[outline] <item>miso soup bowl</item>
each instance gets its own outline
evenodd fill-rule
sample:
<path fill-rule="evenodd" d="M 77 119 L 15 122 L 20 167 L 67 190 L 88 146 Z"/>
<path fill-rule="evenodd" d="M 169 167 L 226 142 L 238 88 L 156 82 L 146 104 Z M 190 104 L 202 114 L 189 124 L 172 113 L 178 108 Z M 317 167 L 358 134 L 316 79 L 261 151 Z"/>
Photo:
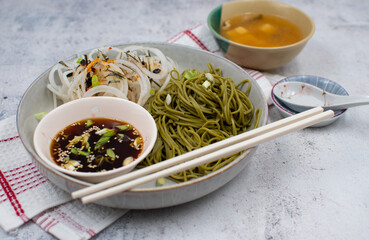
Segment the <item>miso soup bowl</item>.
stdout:
<path fill-rule="evenodd" d="M 233 1 L 224 3 L 212 10 L 208 16 L 207 22 L 208 26 L 216 40 L 225 57 L 238 64 L 245 67 L 262 70 L 271 70 L 282 66 L 288 63 L 296 57 L 302 50 L 315 31 L 315 26 L 313 20 L 306 14 L 302 11 L 290 5 L 280 2 L 260 0 L 249 1 Z M 249 13 L 273 15 L 287 20 L 295 24 L 302 31 L 303 39 L 295 43 L 279 47 L 257 47 L 240 44 L 229 40 L 220 35 L 220 27 L 225 20 L 244 14 L 245 13 Z"/>
<path fill-rule="evenodd" d="M 84 181 L 92 183 L 98 183 L 121 175 L 129 172 L 141 161 L 149 154 L 153 147 L 157 137 L 157 128 L 154 120 L 148 111 L 136 103 L 126 100 L 114 97 L 88 97 L 66 103 L 52 110 L 44 116 L 36 127 L 33 138 L 35 151 L 39 156 L 42 161 L 56 170 L 64 173 Z M 83 120 L 92 118 L 107 118 L 125 122 L 130 124 L 138 130 L 143 139 L 143 148 L 141 154 L 132 162 L 125 166 L 104 172 L 81 172 L 68 170 L 56 164 L 52 158 L 50 151 L 52 139 L 63 129 L 73 123 Z"/>

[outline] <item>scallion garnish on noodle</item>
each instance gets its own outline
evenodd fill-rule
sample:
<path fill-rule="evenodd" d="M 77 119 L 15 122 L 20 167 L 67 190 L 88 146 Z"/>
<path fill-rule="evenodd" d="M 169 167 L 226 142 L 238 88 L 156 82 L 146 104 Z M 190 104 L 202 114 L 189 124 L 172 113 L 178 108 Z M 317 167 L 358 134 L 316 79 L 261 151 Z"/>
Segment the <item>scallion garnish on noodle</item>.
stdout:
<path fill-rule="evenodd" d="M 49 82 L 46 87 L 55 95 L 54 99 L 60 99 L 63 103 L 83 97 L 96 96 L 114 96 L 133 101 L 144 106 L 154 90 L 160 91 L 165 88 L 170 79 L 170 71 L 176 68 L 175 63 L 163 54 L 159 49 L 141 46 L 130 46 L 123 49 L 112 47 L 108 47 L 96 49 L 85 55 L 79 55 L 75 58 L 69 61 L 62 61 L 53 67 L 49 74 Z M 54 106 L 58 105 L 55 101 Z"/>

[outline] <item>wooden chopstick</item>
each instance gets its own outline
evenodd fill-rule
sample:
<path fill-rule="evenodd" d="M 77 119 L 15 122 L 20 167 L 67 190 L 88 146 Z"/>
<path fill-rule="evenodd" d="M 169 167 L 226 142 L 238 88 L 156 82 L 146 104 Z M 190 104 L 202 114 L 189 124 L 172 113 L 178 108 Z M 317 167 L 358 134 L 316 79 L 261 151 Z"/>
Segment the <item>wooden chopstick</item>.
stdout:
<path fill-rule="evenodd" d="M 176 165 L 189 160 L 193 158 L 198 157 L 217 150 L 251 138 L 264 133 L 272 130 L 314 115 L 323 111 L 323 108 L 315 108 L 310 110 L 300 113 L 289 118 L 285 118 L 279 121 L 271 123 L 262 127 L 240 134 L 234 137 L 229 138 L 223 141 L 217 142 L 202 148 L 194 150 L 185 154 L 176 157 L 169 160 L 163 161 L 145 168 L 137 170 L 113 179 L 105 181 L 101 183 L 76 191 L 72 193 L 72 198 L 79 198 L 112 186 L 158 171 L 162 169 Z"/>
<path fill-rule="evenodd" d="M 323 112 L 323 108 L 318 107 L 281 120 L 250 131 L 210 145 L 159 163 L 153 165 L 127 174 L 83 189 L 77 191 L 72 193 L 72 198 L 78 198 L 82 197 L 82 202 L 86 203 L 98 200 L 132 188 L 136 186 L 162 177 L 166 177 L 175 173 L 190 169 L 195 167 L 252 147 L 269 140 L 288 133 L 294 131 L 310 126 L 333 116 L 333 111 L 329 111 Z M 102 189 L 109 188 L 105 190 Z"/>

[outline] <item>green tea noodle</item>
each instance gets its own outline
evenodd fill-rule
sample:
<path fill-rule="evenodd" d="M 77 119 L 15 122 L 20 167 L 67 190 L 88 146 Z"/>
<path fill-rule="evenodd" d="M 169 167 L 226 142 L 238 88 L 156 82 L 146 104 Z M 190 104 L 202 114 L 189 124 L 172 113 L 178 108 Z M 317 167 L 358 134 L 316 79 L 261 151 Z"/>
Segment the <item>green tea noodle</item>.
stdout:
<path fill-rule="evenodd" d="M 199 73 L 196 69 L 191 71 L 187 70 L 180 75 L 176 69 L 171 72 L 171 80 L 165 89 L 157 93 L 150 102 L 149 109 L 156 122 L 158 130 L 158 138 L 152 151 L 148 157 L 141 163 L 139 167 L 145 167 L 199 148 L 244 132 L 252 125 L 252 119 L 255 118 L 254 127 L 258 126 L 260 115 L 260 109 L 255 111 L 252 102 L 248 99 L 248 95 L 251 89 L 251 84 L 249 80 L 245 80 L 236 86 L 232 79 L 223 77 L 220 69 L 215 69 L 209 64 L 209 73 L 205 72 Z M 242 153 L 238 153 L 231 156 L 170 176 L 171 179 L 180 182 L 200 177 L 217 170 L 228 164 Z M 239 90 L 245 86 L 246 91 Z"/>

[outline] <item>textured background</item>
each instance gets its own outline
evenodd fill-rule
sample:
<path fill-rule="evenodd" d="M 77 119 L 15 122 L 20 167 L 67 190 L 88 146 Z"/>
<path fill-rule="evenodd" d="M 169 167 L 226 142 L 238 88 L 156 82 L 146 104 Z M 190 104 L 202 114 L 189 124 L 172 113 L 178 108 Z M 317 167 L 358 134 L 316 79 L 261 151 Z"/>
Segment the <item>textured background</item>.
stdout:
<path fill-rule="evenodd" d="M 250 164 L 238 177 L 221 189 L 199 200 L 180 206 L 148 211 L 131 211 L 98 235 L 95 239 L 367 239 L 369 235 L 369 140 L 369 106 L 350 109 L 345 116 L 326 128 L 303 130 L 261 145 Z M 82 50 L 110 44 L 143 41 L 164 41 L 179 32 L 200 23 L 206 23 L 206 18 L 210 10 L 222 2 L 218 0 L 140 1 L 41 1 L 0 0 L 0 119 L 14 115 L 22 95 L 35 78 L 48 68 L 60 60 Z M 346 88 L 351 95 L 369 95 L 369 50 L 368 46 L 369 32 L 369 2 L 365 0 L 304 0 L 300 1 L 284 0 L 308 13 L 316 23 L 316 33 L 301 54 L 293 62 L 273 72 L 286 76 L 302 74 L 314 74 L 336 81 Z M 32 222 L 17 230 L 10 233 L 0 232 L 0 239 L 52 239 Z M 270 121 L 282 118 L 274 107 L 270 107 Z"/>

